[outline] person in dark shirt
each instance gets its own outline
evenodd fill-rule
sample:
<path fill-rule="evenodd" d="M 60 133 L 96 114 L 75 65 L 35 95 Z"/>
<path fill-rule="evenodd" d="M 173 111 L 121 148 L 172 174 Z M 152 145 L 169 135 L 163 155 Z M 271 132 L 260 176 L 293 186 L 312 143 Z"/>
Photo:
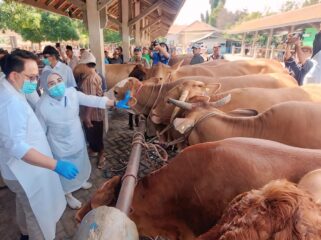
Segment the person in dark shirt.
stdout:
<path fill-rule="evenodd" d="M 225 58 L 221 55 L 220 51 L 221 49 L 221 45 L 217 43 L 214 43 L 213 48 L 213 54 L 209 57 L 208 61 L 219 60 L 219 59 L 223 59 Z"/>
<path fill-rule="evenodd" d="M 310 58 L 312 53 L 312 49 L 308 47 L 301 47 L 301 42 L 299 37 L 292 34 L 289 34 L 288 36 L 285 54 L 284 55 L 284 60 L 285 66 L 289 71 L 292 76 L 296 79 L 299 85 L 303 85 L 303 80 L 307 72 L 312 68 L 313 64 L 313 63 Z M 298 59 L 298 63 L 295 59 L 291 51 L 291 47 L 294 43 L 295 51 Z"/>
<path fill-rule="evenodd" d="M 193 53 L 194 55 L 192 59 L 191 60 L 190 65 L 192 65 L 202 63 L 204 62 L 204 60 L 200 53 L 201 52 L 201 48 L 199 44 L 194 44 L 192 47 Z"/>
<path fill-rule="evenodd" d="M 116 48 L 113 54 L 113 58 L 110 58 L 108 59 L 110 64 L 123 64 L 123 61 L 121 57 L 121 50 L 118 48 L 120 47 Z"/>

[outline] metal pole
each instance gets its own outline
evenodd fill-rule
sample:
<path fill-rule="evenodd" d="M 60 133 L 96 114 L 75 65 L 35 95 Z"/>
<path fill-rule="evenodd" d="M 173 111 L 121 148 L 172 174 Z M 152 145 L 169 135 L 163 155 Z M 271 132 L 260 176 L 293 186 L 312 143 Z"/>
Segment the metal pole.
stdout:
<path fill-rule="evenodd" d="M 137 175 L 139 167 L 140 159 L 142 148 L 142 144 L 144 141 L 144 135 L 146 126 L 145 119 L 141 119 L 139 123 L 139 128 L 138 132 L 134 135 L 133 142 L 132 150 L 130 155 L 129 160 L 125 174 L 123 177 L 123 180 L 119 196 L 116 205 L 116 207 L 127 215 L 129 213 L 137 180 Z"/>

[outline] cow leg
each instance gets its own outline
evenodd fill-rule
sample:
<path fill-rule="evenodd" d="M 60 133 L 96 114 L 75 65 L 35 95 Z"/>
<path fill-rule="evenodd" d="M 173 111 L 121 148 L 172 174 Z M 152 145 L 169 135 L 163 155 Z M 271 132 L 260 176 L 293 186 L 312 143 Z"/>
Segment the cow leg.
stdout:
<path fill-rule="evenodd" d="M 139 115 L 135 115 L 135 126 L 138 127 L 139 121 Z"/>

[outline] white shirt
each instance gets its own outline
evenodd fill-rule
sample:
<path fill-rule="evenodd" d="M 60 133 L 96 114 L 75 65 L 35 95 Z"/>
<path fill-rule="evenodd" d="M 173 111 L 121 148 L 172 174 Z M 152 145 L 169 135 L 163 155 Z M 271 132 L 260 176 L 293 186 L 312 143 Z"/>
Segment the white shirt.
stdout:
<path fill-rule="evenodd" d="M 77 86 L 76 83 L 72 70 L 69 66 L 59 61 L 58 61 L 55 67 L 53 68 L 49 65 L 45 66 L 42 72 L 49 70 L 53 71 L 61 75 L 61 76 L 65 82 L 67 87 L 75 87 Z M 41 85 L 40 85 L 43 89 L 45 87 Z"/>
<path fill-rule="evenodd" d="M 21 158 L 32 148 L 33 148 L 51 157 L 51 151 L 44 132 L 39 121 L 30 106 L 26 100 L 25 95 L 17 91 L 5 78 L 0 81 L 0 161 L 0 168 L 3 178 L 10 180 L 16 180 L 16 178 L 8 166 L 11 161 L 22 161 Z"/>
<path fill-rule="evenodd" d="M 305 76 L 303 82 L 303 84 L 308 84 L 312 83 L 317 84 L 321 84 L 321 51 L 319 51 L 311 60 L 313 64 L 312 68 L 311 68 Z"/>

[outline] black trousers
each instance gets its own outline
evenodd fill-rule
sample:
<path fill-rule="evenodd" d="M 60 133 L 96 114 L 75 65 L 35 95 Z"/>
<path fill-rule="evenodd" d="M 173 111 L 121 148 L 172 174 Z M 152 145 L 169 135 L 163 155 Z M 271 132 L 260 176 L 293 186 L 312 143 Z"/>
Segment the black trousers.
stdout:
<path fill-rule="evenodd" d="M 134 115 L 130 113 L 129 114 L 129 127 L 132 128 L 133 128 L 133 117 Z M 139 115 L 135 115 L 135 125 L 138 126 L 139 120 Z"/>
<path fill-rule="evenodd" d="M 88 129 L 84 123 L 85 136 L 89 144 L 90 149 L 94 152 L 99 152 L 104 149 L 103 138 L 103 121 L 92 121 L 93 127 L 89 128 Z"/>

